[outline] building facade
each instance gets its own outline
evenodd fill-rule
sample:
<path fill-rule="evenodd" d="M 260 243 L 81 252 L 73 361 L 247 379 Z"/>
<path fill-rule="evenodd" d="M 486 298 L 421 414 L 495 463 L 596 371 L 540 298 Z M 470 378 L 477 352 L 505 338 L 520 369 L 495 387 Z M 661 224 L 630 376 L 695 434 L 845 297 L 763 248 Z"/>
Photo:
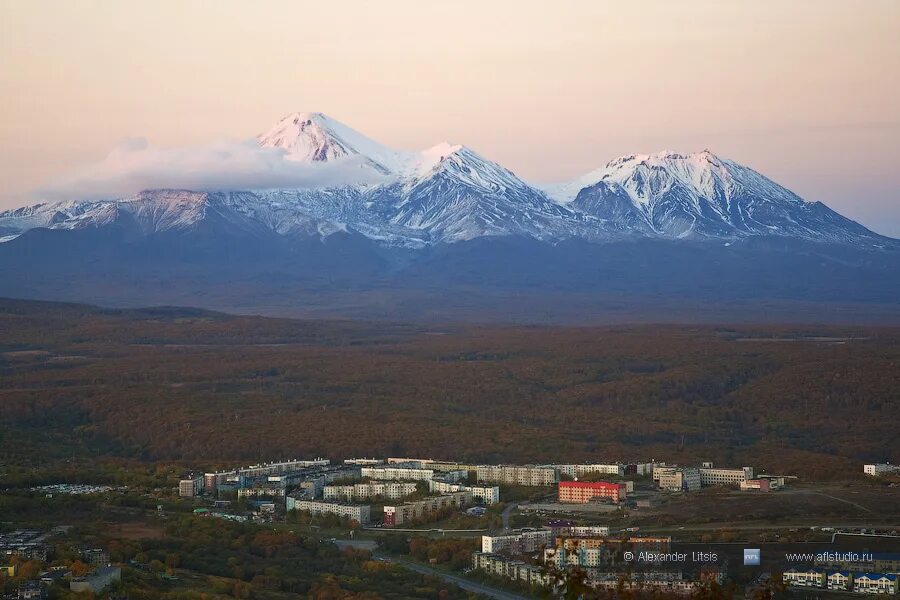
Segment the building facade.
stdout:
<path fill-rule="evenodd" d="M 437 480 L 429 480 L 429 491 L 443 494 L 464 491 L 468 491 L 472 493 L 473 501 L 481 502 L 486 505 L 497 504 L 500 500 L 499 486 L 481 486 L 477 485 L 473 486 Z"/>
<path fill-rule="evenodd" d="M 342 517 L 347 517 L 356 521 L 361 524 L 365 524 L 370 522 L 370 505 L 350 504 L 339 502 L 331 502 L 310 500 L 288 496 L 286 502 L 286 510 L 308 511 L 313 515 L 333 514 Z"/>
<path fill-rule="evenodd" d="M 754 478 L 754 470 L 752 467 L 730 468 L 715 468 L 712 463 L 705 463 L 699 468 L 700 478 L 700 482 L 702 486 L 732 485 L 738 485 L 741 483 Z"/>
<path fill-rule="evenodd" d="M 700 489 L 701 485 L 701 476 L 698 468 L 687 467 L 683 468 L 675 467 L 662 467 L 654 470 L 653 478 L 658 481 L 660 489 L 671 491 L 695 491 Z"/>
<path fill-rule="evenodd" d="M 627 493 L 625 484 L 619 483 L 597 482 L 567 481 L 561 481 L 558 485 L 558 501 L 562 503 L 587 503 L 596 499 L 607 499 L 615 503 L 624 501 Z"/>
<path fill-rule="evenodd" d="M 864 465 L 864 474 L 876 477 L 887 474 L 900 474 L 900 465 L 895 465 L 888 463 L 876 463 L 872 464 L 868 464 Z"/>
<path fill-rule="evenodd" d="M 417 520 L 427 520 L 433 517 L 442 510 L 453 508 L 464 508 L 472 503 L 472 492 L 456 492 L 417 501 L 391 506 L 385 505 L 383 511 L 385 527 L 391 527 Z"/>
<path fill-rule="evenodd" d="M 417 483 L 385 481 L 387 482 L 375 482 L 359 483 L 351 485 L 333 485 L 325 486 L 323 490 L 323 499 L 328 500 L 340 500 L 348 502 L 372 499 L 378 497 L 391 500 L 400 499 L 417 492 Z"/>
<path fill-rule="evenodd" d="M 193 497 L 199 495 L 204 488 L 204 479 L 202 476 L 190 474 L 181 478 L 179 482 L 179 497 Z"/>
<path fill-rule="evenodd" d="M 541 550 L 552 543 L 554 538 L 554 532 L 549 529 L 538 529 L 536 530 L 523 530 L 517 533 L 493 536 L 486 535 L 482 536 L 482 552 L 490 554 L 496 554 L 500 553 L 514 555 L 533 553 Z"/>
<path fill-rule="evenodd" d="M 554 467 L 527 465 L 523 466 L 503 465 L 481 465 L 476 468 L 476 475 L 479 483 L 495 483 L 533 487 L 542 486 L 553 486 L 558 480 L 558 470 Z"/>
<path fill-rule="evenodd" d="M 412 481 L 427 481 L 433 478 L 435 472 L 430 469 L 391 466 L 379 467 L 370 467 L 366 466 L 361 468 L 361 477 L 379 480 Z"/>
<path fill-rule="evenodd" d="M 552 582 L 550 575 L 543 573 L 539 567 L 498 555 L 481 552 L 473 552 L 473 568 L 482 571 L 501 577 L 535 586 L 549 586 Z"/>

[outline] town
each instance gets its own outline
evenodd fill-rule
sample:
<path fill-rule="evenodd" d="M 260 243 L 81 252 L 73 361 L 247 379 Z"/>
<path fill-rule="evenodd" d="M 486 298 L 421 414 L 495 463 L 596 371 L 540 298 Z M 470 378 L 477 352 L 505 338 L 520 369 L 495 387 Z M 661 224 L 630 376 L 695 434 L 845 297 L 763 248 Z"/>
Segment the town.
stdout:
<path fill-rule="evenodd" d="M 376 551 L 395 535 L 426 534 L 477 541 L 461 574 L 520 591 L 563 590 L 575 575 L 593 590 L 653 590 L 679 596 L 693 595 L 708 585 L 725 586 L 740 563 L 735 548 L 710 543 L 693 546 L 671 534 L 643 533 L 640 527 L 618 527 L 608 524 L 619 514 L 653 509 L 660 501 L 713 488 L 751 495 L 767 495 L 788 490 L 797 477 L 760 473 L 752 466 L 724 467 L 706 461 L 695 467 L 662 462 L 498 465 L 403 457 L 384 458 L 294 459 L 183 474 L 173 492 L 196 518 L 260 524 L 295 523 L 346 531 L 346 535 L 331 540 L 340 546 Z M 98 593 L 115 589 L 122 576 L 121 565 L 115 565 L 106 549 L 76 544 L 69 549 L 74 562 L 53 561 L 54 539 L 65 539 L 69 528 L 61 525 L 52 530 L 18 529 L 0 534 L 0 578 L 17 578 L 18 586 L 9 597 L 24 600 L 46 598 L 54 586 L 66 585 L 69 591 Z M 895 532 L 868 532 L 870 536 L 899 542 L 888 552 L 785 554 L 782 567 L 774 566 L 772 572 L 786 589 L 815 589 L 827 592 L 897 594 L 900 571 L 900 539 Z M 45 498 L 125 493 L 126 488 L 105 485 L 57 484 L 37 486 L 29 491 Z M 895 475 L 898 470 L 888 463 L 864 464 L 863 473 L 874 480 Z M 819 534 L 846 535 L 832 527 L 822 527 Z M 149 568 L 133 561 L 132 568 Z"/>

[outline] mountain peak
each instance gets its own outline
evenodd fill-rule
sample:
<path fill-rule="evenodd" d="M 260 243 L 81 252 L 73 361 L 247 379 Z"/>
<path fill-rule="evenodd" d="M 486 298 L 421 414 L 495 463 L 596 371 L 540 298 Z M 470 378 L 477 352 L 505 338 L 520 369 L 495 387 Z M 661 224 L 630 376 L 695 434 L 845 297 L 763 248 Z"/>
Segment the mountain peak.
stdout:
<path fill-rule="evenodd" d="M 320 112 L 293 112 L 280 119 L 272 128 L 257 137 L 257 141 L 261 147 L 284 149 L 288 159 L 300 162 L 327 162 L 355 156 L 361 156 L 368 165 L 382 174 L 395 173 L 405 161 L 402 154 L 378 143 L 340 122 Z"/>

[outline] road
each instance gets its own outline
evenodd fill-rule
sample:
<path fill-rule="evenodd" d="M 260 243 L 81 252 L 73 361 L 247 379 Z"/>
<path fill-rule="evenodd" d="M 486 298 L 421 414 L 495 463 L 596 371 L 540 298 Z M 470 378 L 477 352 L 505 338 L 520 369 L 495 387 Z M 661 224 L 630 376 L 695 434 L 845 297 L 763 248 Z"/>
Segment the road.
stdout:
<path fill-rule="evenodd" d="M 407 569 L 423 575 L 428 575 L 440 578 L 449 583 L 451 583 L 467 591 L 479 594 L 497 600 L 528 600 L 527 597 L 472 581 L 459 576 L 454 575 L 402 558 L 377 555 L 376 558 L 397 564 Z"/>
<path fill-rule="evenodd" d="M 502 526 L 504 530 L 510 529 L 509 524 L 511 514 L 514 510 L 518 508 L 518 504 L 512 503 L 505 507 L 501 514 L 502 520 Z"/>

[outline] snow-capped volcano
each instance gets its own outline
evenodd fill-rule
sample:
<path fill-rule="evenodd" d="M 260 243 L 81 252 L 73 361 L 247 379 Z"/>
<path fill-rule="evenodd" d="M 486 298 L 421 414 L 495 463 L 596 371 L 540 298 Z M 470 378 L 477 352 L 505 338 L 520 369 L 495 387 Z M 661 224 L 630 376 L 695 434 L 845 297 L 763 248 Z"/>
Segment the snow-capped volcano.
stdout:
<path fill-rule="evenodd" d="M 256 138 L 261 147 L 285 149 L 289 160 L 304 162 L 327 162 L 358 155 L 366 160 L 374 169 L 384 174 L 398 173 L 412 159 L 408 154 L 391 149 L 372 140 L 338 121 L 318 112 L 297 112 L 286 115 L 270 129 Z"/>
<path fill-rule="evenodd" d="M 328 235 L 337 231 L 354 231 L 383 245 L 414 248 L 486 237 L 513 236 L 549 241 L 572 239 L 600 242 L 631 238 L 684 239 L 704 240 L 770 236 L 865 246 L 895 244 L 816 202 L 807 202 L 755 171 L 706 151 L 690 154 L 668 152 L 624 156 L 570 182 L 545 186 L 532 186 L 507 169 L 462 145 L 442 143 L 419 152 L 392 149 L 319 112 L 297 112 L 287 115 L 256 139 L 261 147 L 283 149 L 285 160 L 311 163 L 357 161 L 378 176 L 364 183 L 331 184 L 322 188 L 203 192 L 158 189 L 116 200 L 43 204 L 0 213 L 0 241 L 10 241 L 33 227 L 68 230 L 124 224 L 145 235 L 174 230 L 186 232 L 227 225 L 228 231 L 279 235 Z"/>

